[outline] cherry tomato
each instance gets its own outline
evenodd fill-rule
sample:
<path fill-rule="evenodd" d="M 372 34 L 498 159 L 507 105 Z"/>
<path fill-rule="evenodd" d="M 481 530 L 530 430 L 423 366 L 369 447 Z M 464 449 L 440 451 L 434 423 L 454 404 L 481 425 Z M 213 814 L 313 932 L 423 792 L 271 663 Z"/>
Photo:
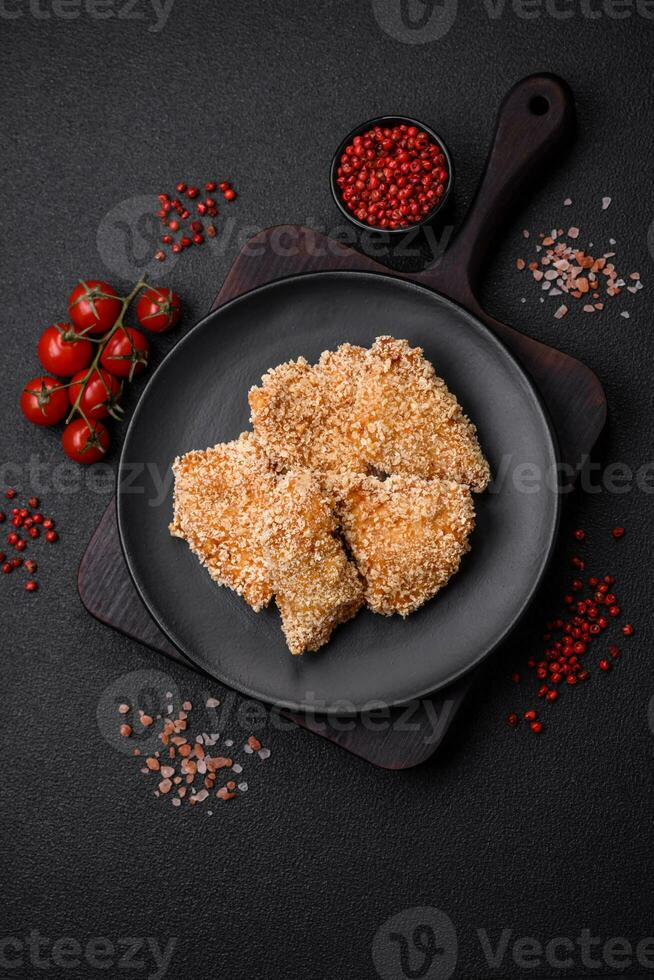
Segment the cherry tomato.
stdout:
<path fill-rule="evenodd" d="M 116 376 L 130 379 L 142 373 L 147 364 L 149 355 L 149 341 L 138 331 L 129 327 L 123 327 L 116 332 L 107 343 L 100 360 L 103 367 L 112 374 Z"/>
<path fill-rule="evenodd" d="M 89 280 L 83 281 L 71 292 L 69 299 L 69 315 L 74 324 L 81 333 L 92 334 L 102 334 L 106 332 L 113 326 L 122 310 L 122 302 L 112 287 L 104 281 Z"/>
<path fill-rule="evenodd" d="M 41 376 L 28 381 L 23 390 L 20 400 L 20 406 L 23 413 L 28 420 L 37 425 L 48 426 L 56 424 L 67 414 L 69 407 L 67 392 L 60 382 L 46 376 Z"/>
<path fill-rule="evenodd" d="M 142 293 L 137 303 L 136 312 L 140 326 L 152 332 L 159 333 L 168 331 L 177 325 L 181 316 L 181 301 L 178 295 L 170 289 L 150 287 Z"/>
<path fill-rule="evenodd" d="M 79 405 L 80 410 L 88 419 L 97 420 L 103 418 L 109 414 L 118 415 L 120 410 L 117 400 L 122 392 L 121 383 L 107 371 L 95 369 L 85 387 Z M 73 377 L 68 392 L 71 405 L 75 405 L 88 371 L 82 370 Z"/>
<path fill-rule="evenodd" d="M 109 432 L 101 422 L 95 422 L 91 429 L 84 419 L 77 419 L 66 426 L 62 435 L 62 446 L 67 456 L 78 463 L 89 464 L 96 462 L 104 457 L 109 446 Z"/>
<path fill-rule="evenodd" d="M 42 334 L 38 344 L 37 351 L 40 362 L 46 370 L 60 376 L 69 377 L 86 367 L 90 364 L 93 354 L 93 344 L 88 340 L 79 338 L 71 324 L 59 323 L 47 328 Z"/>

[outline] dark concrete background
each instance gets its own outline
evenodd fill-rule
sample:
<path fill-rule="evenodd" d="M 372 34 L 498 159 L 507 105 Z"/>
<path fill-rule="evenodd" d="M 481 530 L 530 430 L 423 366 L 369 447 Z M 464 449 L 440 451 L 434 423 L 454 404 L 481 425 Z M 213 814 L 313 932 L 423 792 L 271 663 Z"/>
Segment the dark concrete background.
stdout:
<path fill-rule="evenodd" d="M 654 689 L 651 665 L 651 497 L 642 491 L 578 493 L 567 499 L 559 553 L 534 608 L 508 649 L 490 663 L 442 750 L 426 767 L 400 775 L 378 771 L 301 730 L 263 732 L 273 756 L 249 777 L 250 791 L 233 805 L 177 811 L 153 797 L 135 761 L 117 752 L 99 729 L 95 713 L 107 686 L 133 670 L 164 670 L 183 695 L 201 704 L 206 682 L 91 620 L 74 589 L 79 558 L 111 494 L 111 480 L 67 475 L 56 434 L 29 427 L 16 407 L 22 380 L 38 372 L 34 346 L 41 328 L 64 315 L 66 295 L 78 277 L 106 277 L 124 287 L 152 249 L 152 231 L 136 198 L 170 188 L 175 180 L 229 176 L 240 192 L 218 246 L 184 255 L 165 278 L 185 298 L 185 329 L 207 310 L 239 247 L 239 237 L 277 222 L 302 222 L 332 230 L 341 224 L 326 183 L 330 155 L 343 134 L 360 120 L 384 112 L 410 113 L 442 131 L 458 164 L 457 213 L 462 214 L 482 169 L 497 106 L 512 83 L 532 71 L 553 70 L 569 80 L 578 101 L 579 133 L 575 146 L 490 247 L 484 301 L 501 318 L 585 360 L 603 379 L 611 415 L 597 458 L 604 466 L 620 461 L 635 469 L 652 458 L 652 301 L 648 231 L 652 217 L 652 23 L 646 4 L 526 4 L 461 3 L 450 30 L 425 42 L 408 26 L 395 38 L 379 25 L 401 2 L 176 0 L 164 28 L 154 33 L 152 6 L 141 0 L 128 20 L 125 0 L 101 9 L 123 16 L 99 20 L 83 6 L 7 1 L 0 14 L 3 182 L 2 473 L 26 493 L 37 488 L 62 530 L 58 547 L 44 553 L 41 593 L 29 597 L 17 575 L 0 582 L 3 649 L 2 905 L 0 935 L 24 940 L 33 929 L 50 940 L 135 937 L 178 938 L 168 977 L 374 977 L 372 938 L 391 914 L 432 905 L 450 917 L 458 938 L 457 977 L 621 975 L 609 961 L 593 967 L 574 954 L 574 968 L 520 967 L 510 952 L 514 939 L 592 936 L 637 941 L 654 934 L 651 837 L 654 746 L 647 711 Z M 503 726 L 505 712 L 528 705 L 507 677 L 539 645 L 542 625 L 567 585 L 570 531 L 585 526 L 590 569 L 618 575 L 621 602 L 638 628 L 617 670 L 560 699 L 541 738 Z M 640 269 L 646 288 L 590 318 L 576 307 L 562 323 L 514 271 L 523 226 L 536 231 L 569 223 L 602 249 L 614 236 L 620 270 Z M 96 976 L 91 966 L 41 969 L 9 947 L 22 961 L 1 976 Z M 486 930 L 495 945 L 503 929 L 512 930 L 508 952 L 499 965 L 487 962 L 477 930 Z M 144 976 L 155 972 L 149 957 L 147 969 L 112 967 L 104 975 Z M 446 962 L 436 959 L 430 977 L 447 977 Z M 620 544 L 608 532 L 615 523 L 628 527 Z M 155 343 L 157 360 L 174 341 L 172 337 Z M 126 200 L 127 229 L 113 209 Z M 650 974 L 634 960 L 625 975 Z M 43 468 L 29 476 L 30 457 Z M 224 730 L 239 731 L 233 715 Z"/>

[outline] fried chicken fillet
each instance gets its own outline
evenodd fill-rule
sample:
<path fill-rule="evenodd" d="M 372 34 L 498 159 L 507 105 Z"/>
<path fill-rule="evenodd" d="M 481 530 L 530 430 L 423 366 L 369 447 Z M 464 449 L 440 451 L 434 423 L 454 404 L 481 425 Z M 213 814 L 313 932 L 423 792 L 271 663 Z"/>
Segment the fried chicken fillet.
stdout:
<path fill-rule="evenodd" d="M 190 452 L 174 461 L 173 470 L 175 478 L 174 513 L 170 533 L 185 540 L 216 582 L 229 587 L 241 595 L 254 610 L 258 611 L 270 602 L 273 593 L 270 575 L 265 562 L 262 541 L 263 519 L 276 485 L 276 477 L 268 460 L 250 433 L 243 433 L 237 440 L 200 451 Z"/>
<path fill-rule="evenodd" d="M 365 598 L 370 610 L 385 615 L 399 614 L 404 617 L 413 612 L 436 594 L 458 570 L 462 556 L 469 550 L 469 537 L 475 525 L 474 505 L 469 488 L 456 482 L 435 478 L 428 480 L 413 476 L 394 475 L 383 481 L 371 476 L 347 475 L 332 480 L 343 534 L 365 583 Z"/>
<path fill-rule="evenodd" d="M 347 558 L 341 543 L 335 535 L 337 527 L 331 495 L 323 489 L 317 478 L 306 472 L 290 472 L 280 479 L 265 519 L 264 539 L 266 556 L 266 564 L 289 649 L 294 654 L 317 650 L 328 641 L 334 628 L 356 615 L 364 602 L 363 586 L 355 567 Z"/>
<path fill-rule="evenodd" d="M 489 468 L 478 443 L 475 427 L 464 414 L 456 398 L 423 355 L 421 348 L 411 348 L 407 341 L 384 336 L 378 338 L 365 355 L 362 374 L 359 380 L 355 409 L 356 423 L 353 430 L 360 454 L 371 469 L 389 474 L 411 474 L 425 478 L 439 477 L 468 485 L 479 493 L 487 487 L 490 477 Z"/>
<path fill-rule="evenodd" d="M 306 469 L 318 472 L 362 472 L 366 468 L 351 433 L 357 389 L 366 352 L 363 348 L 344 343 L 335 351 L 325 351 L 314 367 L 302 358 L 282 364 L 263 375 L 261 386 L 251 388 L 248 398 L 252 412 L 251 419 L 255 433 L 264 450 L 279 469 Z"/>

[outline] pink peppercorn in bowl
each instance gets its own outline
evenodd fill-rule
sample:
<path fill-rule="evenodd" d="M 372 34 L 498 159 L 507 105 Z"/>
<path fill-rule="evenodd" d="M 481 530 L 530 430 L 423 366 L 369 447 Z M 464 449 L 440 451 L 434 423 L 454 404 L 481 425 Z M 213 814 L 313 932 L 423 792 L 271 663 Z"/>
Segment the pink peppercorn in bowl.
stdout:
<path fill-rule="evenodd" d="M 451 157 L 443 140 L 428 126 L 412 118 L 400 116 L 383 116 L 368 121 L 354 129 L 340 144 L 332 160 L 330 185 L 335 202 L 344 215 L 359 228 L 391 235 L 403 234 L 428 223 L 442 210 L 451 193 L 454 179 Z"/>

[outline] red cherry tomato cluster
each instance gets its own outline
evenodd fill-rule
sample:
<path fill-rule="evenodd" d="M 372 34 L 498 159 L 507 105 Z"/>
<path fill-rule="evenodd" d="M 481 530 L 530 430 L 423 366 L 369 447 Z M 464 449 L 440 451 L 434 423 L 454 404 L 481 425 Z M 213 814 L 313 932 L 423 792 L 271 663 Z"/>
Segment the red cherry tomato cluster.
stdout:
<path fill-rule="evenodd" d="M 109 448 L 109 431 L 100 420 L 110 416 L 120 418 L 123 410 L 120 404 L 124 381 L 130 381 L 144 371 L 148 363 L 150 347 L 145 335 L 122 321 L 133 300 L 139 326 L 153 333 L 164 333 L 176 326 L 181 316 L 181 301 L 171 289 L 149 286 L 140 281 L 128 296 L 122 297 L 105 281 L 87 280 L 75 287 L 69 298 L 69 322 L 52 324 L 42 333 L 37 348 L 38 358 L 48 374 L 35 377 L 25 384 L 20 397 L 20 406 L 25 417 L 36 425 L 51 426 L 65 419 L 62 443 L 65 453 L 76 462 L 88 464 L 102 459 Z"/>
<path fill-rule="evenodd" d="M 442 147 L 426 132 L 411 125 L 401 124 L 391 128 L 377 126 L 354 138 L 341 155 L 336 175 L 336 180 L 343 202 L 360 222 L 382 229 L 397 230 L 422 221 L 443 200 L 450 177 L 445 154 Z"/>

